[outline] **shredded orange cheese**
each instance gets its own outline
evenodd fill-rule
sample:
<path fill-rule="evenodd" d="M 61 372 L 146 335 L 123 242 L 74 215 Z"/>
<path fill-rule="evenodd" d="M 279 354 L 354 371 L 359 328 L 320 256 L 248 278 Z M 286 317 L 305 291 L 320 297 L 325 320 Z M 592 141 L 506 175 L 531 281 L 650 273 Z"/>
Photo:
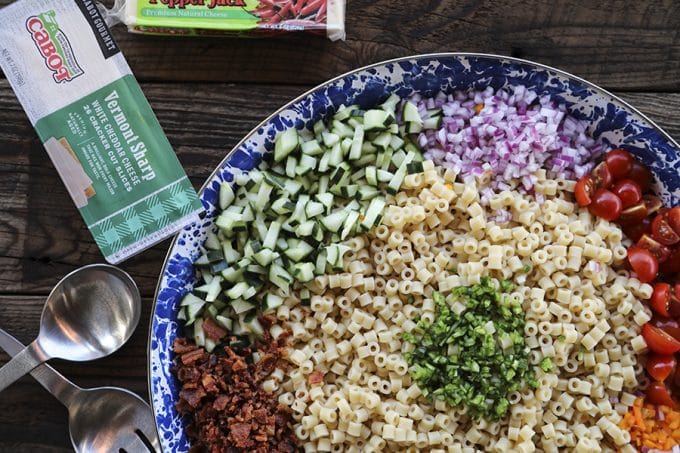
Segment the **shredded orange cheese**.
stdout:
<path fill-rule="evenodd" d="M 680 412 L 674 410 L 666 406 L 659 406 L 659 410 L 664 414 L 664 420 L 658 420 L 656 416 L 656 406 L 651 404 L 644 404 L 642 398 L 638 398 L 629 412 L 625 414 L 618 426 L 629 431 L 631 436 L 631 443 L 639 449 L 646 447 L 663 450 L 670 450 L 676 445 L 680 445 Z"/>
<path fill-rule="evenodd" d="M 480 103 L 475 105 L 474 109 L 477 115 L 478 114 L 479 114 L 483 108 L 484 106 L 485 105 Z"/>

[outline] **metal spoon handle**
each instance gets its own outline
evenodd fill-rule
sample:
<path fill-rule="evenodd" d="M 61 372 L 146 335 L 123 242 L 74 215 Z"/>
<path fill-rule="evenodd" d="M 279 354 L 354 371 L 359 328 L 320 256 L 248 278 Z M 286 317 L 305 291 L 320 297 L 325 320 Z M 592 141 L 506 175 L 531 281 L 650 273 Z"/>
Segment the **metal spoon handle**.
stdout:
<path fill-rule="evenodd" d="M 46 355 L 36 340 L 26 347 L 18 352 L 10 361 L 0 368 L 0 391 L 4 390 L 10 385 L 23 376 L 28 373 L 49 358 Z"/>
<path fill-rule="evenodd" d="M 31 375 L 48 391 L 67 407 L 71 404 L 73 398 L 81 389 L 49 365 L 42 364 L 31 371 Z M 4 330 L 0 328 L 0 347 L 8 354 L 13 357 L 20 353 L 25 347 L 20 341 Z"/>

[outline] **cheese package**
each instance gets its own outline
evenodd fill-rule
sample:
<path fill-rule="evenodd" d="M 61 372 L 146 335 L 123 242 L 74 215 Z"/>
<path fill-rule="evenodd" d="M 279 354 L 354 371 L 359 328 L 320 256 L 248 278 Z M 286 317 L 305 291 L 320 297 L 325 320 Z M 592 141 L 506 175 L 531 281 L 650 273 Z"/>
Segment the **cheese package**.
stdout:
<path fill-rule="evenodd" d="M 129 31 L 138 33 L 168 35 L 197 35 L 220 36 L 226 35 L 249 36 L 265 36 L 283 32 L 295 32 L 300 31 L 324 34 L 332 40 L 345 39 L 345 0 L 123 0 L 119 0 L 107 14 L 110 23 L 116 20 L 126 24 Z"/>
<path fill-rule="evenodd" d="M 115 264 L 157 243 L 196 219 L 202 205 L 124 58 L 112 37 L 103 17 L 94 0 L 20 0 L 0 10 L 0 64 L 72 198 L 107 261 Z"/>

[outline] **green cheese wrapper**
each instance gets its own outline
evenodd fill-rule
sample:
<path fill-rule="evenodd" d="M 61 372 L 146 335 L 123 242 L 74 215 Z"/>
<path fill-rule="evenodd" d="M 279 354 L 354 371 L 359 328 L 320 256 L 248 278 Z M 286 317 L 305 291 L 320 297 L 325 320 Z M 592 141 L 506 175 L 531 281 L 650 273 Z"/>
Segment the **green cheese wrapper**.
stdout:
<path fill-rule="evenodd" d="M 182 36 L 186 35 L 229 36 L 268 36 L 274 34 L 294 32 L 308 32 L 324 34 L 331 40 L 345 39 L 345 0 L 123 0 L 106 13 L 108 17 L 126 24 L 129 31 L 138 33 Z"/>
<path fill-rule="evenodd" d="M 0 10 L 0 64 L 72 198 L 107 261 L 116 264 L 168 237 L 196 219 L 202 205 L 123 56 L 112 37 L 96 3 L 91 0 L 20 0 Z"/>

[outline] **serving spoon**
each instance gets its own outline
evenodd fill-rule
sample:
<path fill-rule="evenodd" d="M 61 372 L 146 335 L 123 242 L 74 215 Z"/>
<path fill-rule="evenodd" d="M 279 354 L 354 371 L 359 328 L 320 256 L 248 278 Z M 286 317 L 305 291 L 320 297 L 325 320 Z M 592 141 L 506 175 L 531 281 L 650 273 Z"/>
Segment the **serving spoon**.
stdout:
<path fill-rule="evenodd" d="M 31 375 L 66 407 L 69 413 L 69 430 L 71 441 L 76 452 L 122 452 L 135 453 L 147 451 L 160 452 L 160 445 L 151 408 L 146 402 L 135 394 L 124 389 L 113 387 L 86 389 L 77 386 L 47 364 L 42 364 L 31 371 Z M 20 353 L 24 346 L 6 331 L 0 328 L 0 347 L 11 356 Z"/>
<path fill-rule="evenodd" d="M 63 278 L 49 294 L 41 316 L 39 335 L 31 344 L 20 351 L 6 364 L 0 370 L 0 391 L 42 363 L 52 358 L 60 358 L 72 361 L 89 361 L 109 355 L 118 349 L 129 339 L 139 322 L 141 301 L 138 288 L 129 275 L 116 267 L 104 264 L 94 264 L 77 269 Z"/>

